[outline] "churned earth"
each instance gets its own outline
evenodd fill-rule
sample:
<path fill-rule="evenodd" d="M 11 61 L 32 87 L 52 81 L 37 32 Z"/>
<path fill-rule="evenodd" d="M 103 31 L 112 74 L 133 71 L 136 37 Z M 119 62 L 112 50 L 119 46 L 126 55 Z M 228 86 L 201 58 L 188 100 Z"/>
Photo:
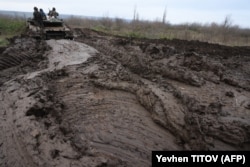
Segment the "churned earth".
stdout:
<path fill-rule="evenodd" d="M 133 166 L 151 166 L 151 151 L 158 150 L 250 150 L 250 47 L 231 47 L 194 41 L 170 40 L 137 39 L 113 36 L 87 29 L 74 29 L 75 40 L 36 40 L 25 36 L 13 39 L 12 44 L 7 48 L 0 48 L 0 166 L 7 167 L 42 167 Z"/>

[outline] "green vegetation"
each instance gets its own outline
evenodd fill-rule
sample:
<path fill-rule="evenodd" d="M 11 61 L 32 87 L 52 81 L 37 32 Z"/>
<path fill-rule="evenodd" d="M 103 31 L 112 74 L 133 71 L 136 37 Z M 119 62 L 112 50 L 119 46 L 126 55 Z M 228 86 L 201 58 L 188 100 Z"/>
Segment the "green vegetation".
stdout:
<path fill-rule="evenodd" d="M 131 37 L 136 38 L 172 39 L 197 40 L 212 43 L 217 43 L 225 45 L 236 46 L 250 46 L 250 29 L 243 29 L 238 26 L 232 25 L 232 22 L 230 21 L 230 17 L 226 17 L 224 22 L 220 24 L 216 23 L 205 24 L 193 23 L 189 24 L 189 23 L 177 25 L 168 24 L 164 18 L 163 21 L 156 21 L 152 22 L 148 21 L 142 21 L 135 17 L 133 21 L 129 22 L 118 18 L 116 19 L 112 19 L 105 17 L 102 19 L 96 19 L 73 17 L 73 16 L 65 21 L 68 25 L 74 28 L 88 28 L 116 35 Z"/>
<path fill-rule="evenodd" d="M 0 46 L 4 46 L 8 45 L 8 41 L 7 38 L 10 38 L 17 35 L 21 34 L 25 29 L 25 20 L 24 18 L 14 17 L 7 16 L 3 15 L 0 15 Z"/>

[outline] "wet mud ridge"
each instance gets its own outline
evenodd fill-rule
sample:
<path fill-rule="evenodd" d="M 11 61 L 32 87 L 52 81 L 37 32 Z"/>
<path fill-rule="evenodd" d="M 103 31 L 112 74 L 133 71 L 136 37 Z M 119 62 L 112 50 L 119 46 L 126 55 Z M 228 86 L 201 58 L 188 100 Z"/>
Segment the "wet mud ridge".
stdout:
<path fill-rule="evenodd" d="M 250 47 L 229 47 L 193 41 L 135 39 L 113 36 L 86 29 L 75 29 L 74 33 L 76 37 L 74 41 L 61 40 L 38 41 L 28 38 L 17 38 L 10 47 L 0 50 L 0 166 L 9 167 L 34 167 L 38 166 L 49 167 L 122 166 L 151 166 L 151 150 L 250 150 Z"/>

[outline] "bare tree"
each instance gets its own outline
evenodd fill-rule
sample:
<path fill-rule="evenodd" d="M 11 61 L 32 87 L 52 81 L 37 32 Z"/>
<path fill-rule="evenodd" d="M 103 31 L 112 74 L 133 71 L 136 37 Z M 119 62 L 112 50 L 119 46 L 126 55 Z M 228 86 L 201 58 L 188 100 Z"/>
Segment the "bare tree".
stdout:
<path fill-rule="evenodd" d="M 134 8 L 134 12 L 133 19 L 135 22 L 137 15 L 136 17 L 137 13 L 137 6 L 135 4 Z"/>
<path fill-rule="evenodd" d="M 137 11 L 137 6 L 135 4 L 134 11 L 133 20 L 136 21 L 140 20 L 139 19 L 139 13 Z"/>
<path fill-rule="evenodd" d="M 165 24 L 166 22 L 167 11 L 167 7 L 165 7 L 163 14 L 162 23 Z"/>
<path fill-rule="evenodd" d="M 223 22 L 223 28 L 227 28 L 226 29 L 232 26 L 232 22 L 231 15 L 227 15 L 225 18 L 225 20 Z"/>
<path fill-rule="evenodd" d="M 229 38 L 229 35 L 228 35 L 230 31 L 230 27 L 232 27 L 232 22 L 231 15 L 227 15 L 225 18 L 225 20 L 223 22 L 222 26 L 223 30 L 222 28 L 223 32 L 223 41 L 224 43 L 228 42 Z"/>

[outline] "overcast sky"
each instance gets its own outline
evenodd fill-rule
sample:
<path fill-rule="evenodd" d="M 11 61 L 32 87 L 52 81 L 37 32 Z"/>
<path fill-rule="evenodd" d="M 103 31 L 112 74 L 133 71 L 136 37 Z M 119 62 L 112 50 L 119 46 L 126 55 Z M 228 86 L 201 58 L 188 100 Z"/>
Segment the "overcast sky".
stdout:
<path fill-rule="evenodd" d="M 214 22 L 218 23 L 222 23 L 226 16 L 230 16 L 232 23 L 238 25 L 242 27 L 250 28 L 250 0 L 0 0 L 0 10 L 23 11 L 33 11 L 33 7 L 36 6 L 44 9 L 47 13 L 49 8 L 55 7 L 59 13 L 64 14 L 69 14 L 89 16 L 108 17 L 116 17 L 128 19 L 132 19 L 133 17 L 135 6 L 140 18 L 144 20 L 161 20 L 166 7 L 167 15 L 166 20 L 173 24 L 184 23 L 191 23 L 195 22 L 204 24 Z"/>

